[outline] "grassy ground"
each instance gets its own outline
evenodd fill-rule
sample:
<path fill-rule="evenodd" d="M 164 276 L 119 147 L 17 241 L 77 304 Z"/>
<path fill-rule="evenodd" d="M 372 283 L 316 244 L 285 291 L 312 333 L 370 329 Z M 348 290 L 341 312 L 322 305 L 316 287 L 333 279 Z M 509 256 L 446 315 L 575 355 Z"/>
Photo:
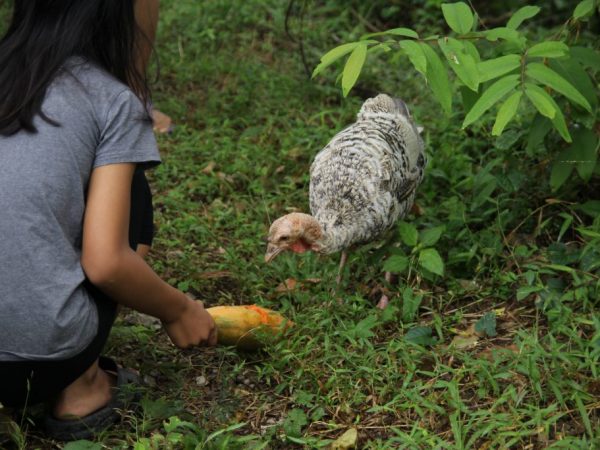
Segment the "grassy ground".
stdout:
<path fill-rule="evenodd" d="M 600 447 L 600 318 L 598 314 L 600 223 L 578 206 L 599 190 L 597 175 L 587 187 L 574 184 L 557 193 L 549 192 L 547 166 L 504 140 L 492 140 L 485 129 L 475 133 L 459 130 L 459 120 L 444 121 L 420 79 L 383 59 L 372 64 L 353 96 L 342 100 L 333 72 L 312 82 L 306 76 L 297 43 L 300 27 L 297 11 L 291 22 L 291 38 L 284 31 L 286 2 L 229 0 L 220 2 L 189 2 L 163 0 L 158 45 L 162 73 L 155 86 L 155 104 L 176 120 L 175 133 L 158 138 L 165 163 L 151 174 L 158 232 L 150 263 L 165 279 L 209 305 L 255 303 L 281 311 L 297 324 L 283 341 L 259 353 L 243 353 L 227 348 L 175 350 L 155 322 L 129 313 L 116 326 L 106 353 L 144 373 L 150 386 L 141 417 L 127 417 L 123 425 L 98 437 L 98 446 L 70 448 L 268 448 L 324 448 L 350 428 L 358 430 L 358 449 L 439 448 L 457 449 L 538 448 L 591 449 Z M 270 266 L 263 264 L 264 238 L 271 220 L 293 209 L 308 211 L 308 168 L 312 158 L 336 132 L 352 121 L 364 97 L 382 90 L 404 98 L 425 130 L 430 163 L 417 200 L 424 214 L 405 219 L 421 233 L 417 245 L 406 245 L 406 225 L 393 246 L 364 249 L 353 254 L 341 288 L 332 294 L 338 258 L 283 255 Z M 370 25 L 352 8 L 328 7 L 333 1 L 307 11 L 303 26 L 306 58 L 312 69 L 321 53 L 364 32 Z M 409 254 L 411 266 L 397 285 L 387 287 L 393 295 L 392 306 L 382 313 L 373 309 L 387 253 Z M 36 410 L 20 419 L 12 435 L 24 448 L 51 447 L 34 425 Z M 415 252 L 428 244 L 435 247 L 445 260 L 445 275 L 440 278 L 419 269 Z M 287 278 L 298 282 L 293 290 L 280 289 Z M 425 230 L 443 230 L 437 241 Z M 515 128 L 508 137 L 525 132 Z"/>

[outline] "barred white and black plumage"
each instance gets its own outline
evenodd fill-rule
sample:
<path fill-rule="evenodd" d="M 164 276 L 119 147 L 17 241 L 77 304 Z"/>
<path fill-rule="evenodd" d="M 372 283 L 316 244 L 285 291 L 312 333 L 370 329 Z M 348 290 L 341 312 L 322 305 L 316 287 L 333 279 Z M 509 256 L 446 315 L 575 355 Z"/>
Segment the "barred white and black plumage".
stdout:
<path fill-rule="evenodd" d="M 399 217 L 405 216 L 412 206 L 417 188 L 422 181 L 426 158 L 423 142 L 406 106 L 402 101 L 382 94 L 363 103 L 356 122 L 336 135 L 324 149 L 316 155 L 310 171 L 310 211 L 321 226 L 325 238 L 322 253 L 331 253 L 342 250 L 351 246 L 372 241 L 393 225 Z"/>
<path fill-rule="evenodd" d="M 312 215 L 300 213 L 291 213 L 277 219 L 270 227 L 265 261 L 269 262 L 283 251 L 290 250 L 297 253 L 312 251 L 327 254 L 343 250 L 338 283 L 346 260 L 346 249 L 352 246 L 372 241 L 392 226 L 411 209 L 417 189 L 423 178 L 426 159 L 423 142 L 404 102 L 381 93 L 376 97 L 367 100 L 362 106 L 355 123 L 337 134 L 315 157 L 310 170 L 310 207 Z M 385 294 L 377 305 L 383 308 L 389 303 Z"/>

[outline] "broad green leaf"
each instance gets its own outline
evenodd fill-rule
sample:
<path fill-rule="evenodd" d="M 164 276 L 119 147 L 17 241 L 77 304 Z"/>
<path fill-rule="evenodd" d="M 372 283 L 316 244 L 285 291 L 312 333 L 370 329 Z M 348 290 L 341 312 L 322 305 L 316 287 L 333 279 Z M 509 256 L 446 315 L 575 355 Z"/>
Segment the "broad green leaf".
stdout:
<path fill-rule="evenodd" d="M 524 89 L 525 93 L 532 103 L 536 108 L 540 114 L 551 119 L 555 118 L 556 110 L 553 105 L 549 98 L 549 95 L 542 89 L 539 90 L 533 89 L 533 85 L 529 83 L 525 83 Z"/>
<path fill-rule="evenodd" d="M 425 247 L 432 246 L 436 244 L 442 235 L 445 230 L 445 225 L 435 227 L 424 230 L 420 233 L 419 240 L 421 244 Z"/>
<path fill-rule="evenodd" d="M 497 187 L 497 178 L 492 177 L 480 187 L 478 189 L 474 189 L 474 194 L 476 194 L 471 202 L 471 211 L 474 211 L 488 201 L 489 201 L 491 195 Z"/>
<path fill-rule="evenodd" d="M 171 416 L 168 420 L 163 422 L 163 426 L 166 432 L 170 433 L 179 429 L 185 429 L 185 428 L 189 429 L 194 430 L 196 426 L 192 423 L 188 421 L 184 421 L 180 419 L 180 418 L 176 416 Z"/>
<path fill-rule="evenodd" d="M 407 257 L 402 255 L 392 255 L 384 262 L 383 270 L 387 272 L 398 273 L 403 273 L 407 269 L 409 265 L 409 261 Z"/>
<path fill-rule="evenodd" d="M 490 337 L 496 336 L 496 316 L 495 312 L 491 311 L 484 314 L 476 323 L 474 328 L 476 332 L 480 334 L 484 334 Z"/>
<path fill-rule="evenodd" d="M 418 326 L 411 329 L 405 334 L 404 339 L 405 341 L 424 346 L 436 344 L 436 339 L 432 335 L 433 331 L 432 331 L 431 327 L 423 326 Z"/>
<path fill-rule="evenodd" d="M 550 180 L 550 185 L 553 191 L 556 191 L 570 176 L 575 167 L 574 161 L 570 160 L 569 153 L 569 149 L 565 149 L 558 155 L 552 166 Z"/>
<path fill-rule="evenodd" d="M 527 50 L 527 56 L 532 57 L 557 58 L 567 55 L 569 51 L 569 47 L 564 43 L 560 41 L 546 41 L 534 45 Z"/>
<path fill-rule="evenodd" d="M 517 46 L 518 48 L 523 49 L 526 41 L 524 37 L 517 31 L 511 28 L 504 27 L 492 28 L 494 29 L 485 30 L 483 33 L 486 39 L 493 42 L 501 39 L 511 43 Z"/>
<path fill-rule="evenodd" d="M 387 43 L 386 42 L 382 42 L 369 47 L 368 48 L 368 53 L 370 52 L 374 52 L 380 49 L 381 49 L 385 52 L 387 52 L 392 51 L 392 47 Z"/>
<path fill-rule="evenodd" d="M 524 131 L 520 130 L 513 129 L 504 133 L 497 138 L 494 143 L 494 147 L 495 147 L 501 150 L 508 150 L 519 146 L 518 142 L 520 141 Z M 519 92 L 523 91 L 516 91 Z"/>
<path fill-rule="evenodd" d="M 511 54 L 484 61 L 477 64 L 480 82 L 484 82 L 498 77 L 503 75 L 516 69 L 521 66 L 521 55 Z"/>
<path fill-rule="evenodd" d="M 544 90 L 538 86 L 530 83 L 525 83 L 525 90 L 526 94 L 529 92 L 537 92 L 533 95 L 538 99 L 544 97 L 544 105 L 548 102 L 551 104 L 555 111 L 555 116 L 551 119 L 554 126 L 564 140 L 570 143 L 572 140 L 570 135 L 562 112 L 552 97 Z"/>
<path fill-rule="evenodd" d="M 600 200 L 589 200 L 582 204 L 577 205 L 576 208 L 593 218 L 600 217 Z"/>
<path fill-rule="evenodd" d="M 416 316 L 424 295 L 415 295 L 410 287 L 405 287 L 402 293 L 402 320 L 405 322 L 411 322 Z"/>
<path fill-rule="evenodd" d="M 285 420 L 283 424 L 283 428 L 286 434 L 293 437 L 301 437 L 302 433 L 302 428 L 308 424 L 308 419 L 305 412 L 300 409 L 296 408 L 289 411 Z"/>
<path fill-rule="evenodd" d="M 405 222 L 401 220 L 398 224 L 398 230 L 401 240 L 407 245 L 411 247 L 416 246 L 418 238 L 418 232 L 415 226 L 410 223 Z"/>
<path fill-rule="evenodd" d="M 459 86 L 459 89 L 461 96 L 464 111 L 469 111 L 481 95 L 473 91 L 465 86 Z"/>
<path fill-rule="evenodd" d="M 357 80 L 361 71 L 365 61 L 367 53 L 367 44 L 362 42 L 354 48 L 347 61 L 344 68 L 342 78 L 342 89 L 344 97 L 347 96 Z"/>
<path fill-rule="evenodd" d="M 408 28 L 404 28 L 400 27 L 401 28 L 396 28 L 374 33 L 367 34 L 361 37 L 361 39 L 368 39 L 376 36 L 389 35 L 409 37 L 411 38 L 418 39 L 418 34 L 413 30 Z"/>
<path fill-rule="evenodd" d="M 340 58 L 353 50 L 360 43 L 356 42 L 341 45 L 331 50 L 321 57 L 321 61 L 314 70 L 312 76 L 313 78 L 327 67 Z"/>
<path fill-rule="evenodd" d="M 576 163 L 576 169 L 582 179 L 587 182 L 592 176 L 597 163 L 598 143 L 598 137 L 594 132 L 585 128 L 578 128 L 573 134 L 573 142 L 570 147 L 572 150 L 572 154 Z"/>
<path fill-rule="evenodd" d="M 594 0 L 582 0 L 576 7 L 573 13 L 573 18 L 577 20 L 582 18 L 588 15 L 593 11 L 594 7 Z"/>
<path fill-rule="evenodd" d="M 133 450 L 150 450 L 152 447 L 152 445 L 149 438 L 139 438 L 133 447 Z M 68 443 L 64 448 L 64 449 L 68 450 L 72 450 L 74 449 L 68 447 Z M 102 446 L 100 446 L 100 449 L 102 449 Z M 77 442 L 79 441 L 74 441 Z"/>
<path fill-rule="evenodd" d="M 549 131 L 552 129 L 552 122 L 546 118 L 539 114 L 537 114 L 534 118 L 531 124 L 527 141 L 527 148 L 526 146 L 527 154 L 530 156 L 534 155 L 539 148 L 543 146 L 544 140 Z"/>
<path fill-rule="evenodd" d="M 523 21 L 532 18 L 540 12 L 541 8 L 537 6 L 524 6 L 515 12 L 508 21 L 506 26 L 507 28 L 516 29 L 520 26 Z"/>
<path fill-rule="evenodd" d="M 433 248 L 426 248 L 421 250 L 419 254 L 419 265 L 424 268 L 435 274 L 440 275 L 444 275 L 444 264 L 442 259 L 438 252 Z"/>
<path fill-rule="evenodd" d="M 452 105 L 452 93 L 449 82 L 447 72 L 438 55 L 429 45 L 423 42 L 419 43 L 427 61 L 427 80 L 431 89 L 447 116 L 451 113 Z"/>
<path fill-rule="evenodd" d="M 445 19 L 450 28 L 457 33 L 461 34 L 465 34 L 472 30 L 474 19 L 473 14 L 469 6 L 463 2 L 458 2 L 456 3 L 441 3 L 442 11 Z"/>
<path fill-rule="evenodd" d="M 466 53 L 470 55 L 474 59 L 476 63 L 480 62 L 481 58 L 478 51 L 476 46 L 470 41 L 465 39 L 462 43 L 464 47 Z"/>
<path fill-rule="evenodd" d="M 516 74 L 514 75 L 508 75 L 493 83 L 481 96 L 473 106 L 466 116 L 462 125 L 462 129 L 474 122 L 484 113 L 518 85 L 520 76 Z"/>
<path fill-rule="evenodd" d="M 543 287 L 535 286 L 523 286 L 518 289 L 516 294 L 516 298 L 518 301 L 522 300 L 526 298 L 532 294 L 540 291 L 544 288 Z"/>
<path fill-rule="evenodd" d="M 598 104 L 598 91 L 587 72 L 583 68 L 581 63 L 575 59 L 571 49 L 571 58 L 562 58 L 549 60 L 549 67 L 561 76 L 577 89 L 585 98 L 594 110 Z M 600 60 L 600 55 L 597 56 Z"/>
<path fill-rule="evenodd" d="M 543 64 L 537 63 L 529 63 L 526 67 L 526 75 L 551 88 L 563 95 L 573 102 L 581 106 L 589 112 L 592 112 L 591 106 L 576 88 L 554 71 Z"/>
<path fill-rule="evenodd" d="M 562 112 L 556 103 L 551 99 L 555 107 L 557 112 L 555 118 L 551 121 L 563 139 L 567 142 L 572 142 L 572 139 L 568 130 L 564 116 Z"/>
<path fill-rule="evenodd" d="M 516 91 L 506 100 L 500 108 L 497 115 L 492 131 L 492 135 L 497 136 L 501 135 L 505 127 L 515 115 L 519 105 L 522 94 L 522 91 Z"/>
<path fill-rule="evenodd" d="M 472 56 L 466 53 L 463 44 L 458 40 L 451 38 L 440 38 L 438 43 L 449 64 L 452 69 L 463 83 L 472 90 L 476 92 L 478 90 L 479 82 L 479 75 L 476 63 Z"/>
<path fill-rule="evenodd" d="M 600 71 L 600 52 L 591 48 L 585 47 L 576 46 L 570 48 L 570 53 L 572 58 L 578 61 L 582 66 L 593 69 L 595 71 Z"/>
<path fill-rule="evenodd" d="M 421 47 L 417 42 L 409 40 L 404 40 L 399 43 L 401 48 L 403 49 L 409 58 L 409 59 L 417 71 L 426 76 L 427 66 L 427 61 L 424 53 Z"/>

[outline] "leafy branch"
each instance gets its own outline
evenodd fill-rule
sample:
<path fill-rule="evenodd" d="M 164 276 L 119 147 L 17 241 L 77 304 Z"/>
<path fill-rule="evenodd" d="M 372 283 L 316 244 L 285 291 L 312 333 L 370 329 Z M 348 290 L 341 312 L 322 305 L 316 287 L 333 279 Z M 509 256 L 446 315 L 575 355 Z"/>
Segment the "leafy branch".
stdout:
<path fill-rule="evenodd" d="M 448 69 L 455 75 L 455 82 L 471 91 L 476 98 L 472 104 L 464 105 L 466 112 L 462 125 L 465 128 L 479 121 L 485 113 L 498 105 L 492 132 L 493 136 L 500 136 L 526 102 L 541 116 L 547 119 L 565 142 L 581 141 L 587 146 L 583 151 L 571 145 L 562 160 L 580 161 L 595 168 L 598 138 L 590 139 L 590 132 L 596 119 L 597 109 L 597 93 L 587 70 L 598 71 L 599 53 L 593 49 L 568 45 L 564 40 L 552 40 L 530 43 L 519 27 L 526 21 L 536 16 L 542 10 L 536 6 L 525 6 L 516 11 L 507 22 L 506 26 L 477 31 L 476 15 L 465 2 L 442 4 L 441 9 L 446 22 L 455 35 L 420 37 L 416 31 L 403 27 L 364 35 L 357 41 L 338 46 L 325 54 L 313 72 L 314 77 L 348 54 L 341 76 L 342 95 L 347 96 L 359 78 L 369 53 L 381 50 L 388 52 L 396 51 L 407 57 L 417 72 L 422 75 L 445 114 L 449 116 L 452 112 L 452 87 Z M 599 0 L 584 0 L 579 3 L 557 37 L 563 36 L 565 27 L 573 25 L 579 27 L 580 23 L 587 20 L 597 6 Z M 561 96 L 577 111 L 592 118 L 585 127 L 570 125 L 557 101 Z M 553 167 L 552 187 L 556 189 L 566 180 L 575 166 L 566 166 L 557 160 Z M 482 58 L 480 51 L 482 41 L 494 44 L 495 54 L 490 58 Z M 584 182 L 590 178 L 591 171 L 577 169 Z"/>

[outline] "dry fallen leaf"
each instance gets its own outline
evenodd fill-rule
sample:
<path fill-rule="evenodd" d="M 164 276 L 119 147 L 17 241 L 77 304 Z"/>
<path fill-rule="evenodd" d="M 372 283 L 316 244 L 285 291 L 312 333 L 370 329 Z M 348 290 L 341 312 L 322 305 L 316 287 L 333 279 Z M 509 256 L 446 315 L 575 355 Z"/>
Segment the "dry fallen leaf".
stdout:
<path fill-rule="evenodd" d="M 314 278 L 309 278 L 303 281 L 305 282 L 300 282 L 292 278 L 288 278 L 277 286 L 275 290 L 276 293 L 287 293 L 292 291 L 301 289 L 305 287 L 307 283 L 316 284 L 320 283 L 322 279 Z"/>
<path fill-rule="evenodd" d="M 480 287 L 475 281 L 471 280 L 463 279 L 459 279 L 458 282 L 462 289 L 463 289 L 468 292 L 477 291 Z"/>
<path fill-rule="evenodd" d="M 297 280 L 296 280 L 292 278 L 288 278 L 277 286 L 275 290 L 275 292 L 279 293 L 283 293 L 290 292 L 296 289 L 296 287 L 298 284 Z"/>
<path fill-rule="evenodd" d="M 241 388 L 234 388 L 234 393 L 239 396 L 248 396 L 252 394 L 248 391 Z"/>
<path fill-rule="evenodd" d="M 337 439 L 333 442 L 331 446 L 331 450 L 346 450 L 356 448 L 358 433 L 355 428 L 350 428 L 345 432 Z"/>
<path fill-rule="evenodd" d="M 415 202 L 412 206 L 410 212 L 414 214 L 415 216 L 420 217 L 424 215 L 425 214 L 425 210 L 420 205 Z"/>
<path fill-rule="evenodd" d="M 463 349 L 473 347 L 477 345 L 479 337 L 475 335 L 471 336 L 467 336 L 457 335 L 452 340 L 450 345 L 455 347 L 459 349 Z"/>
<path fill-rule="evenodd" d="M 214 161 L 209 161 L 206 166 L 202 169 L 201 170 L 202 173 L 207 174 L 207 175 L 212 173 L 216 166 L 216 162 Z"/>
<path fill-rule="evenodd" d="M 492 361 L 494 357 L 493 352 L 494 351 L 504 350 L 517 354 L 519 353 L 519 349 L 517 345 L 511 344 L 507 346 L 495 346 L 487 348 L 476 355 L 479 357 L 484 358 L 490 361 Z"/>

